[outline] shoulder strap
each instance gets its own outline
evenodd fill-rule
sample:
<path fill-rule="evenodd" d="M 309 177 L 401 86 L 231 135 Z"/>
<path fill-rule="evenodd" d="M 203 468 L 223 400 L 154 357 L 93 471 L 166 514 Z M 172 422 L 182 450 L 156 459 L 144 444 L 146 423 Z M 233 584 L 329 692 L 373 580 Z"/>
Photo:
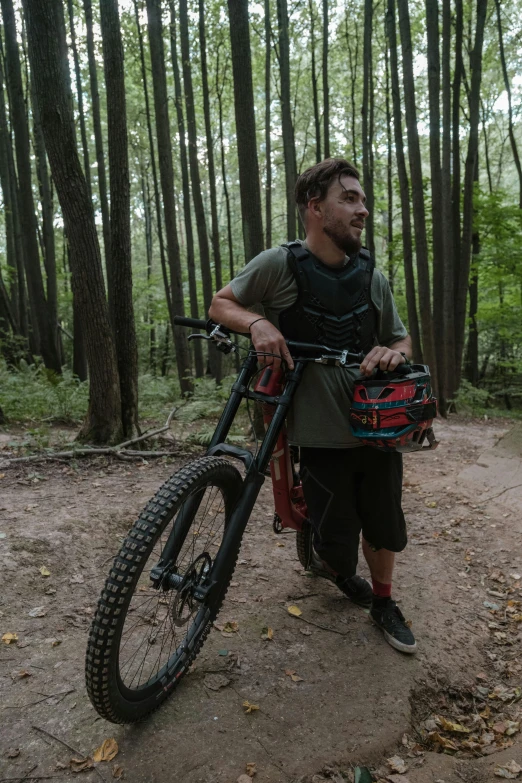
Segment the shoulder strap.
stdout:
<path fill-rule="evenodd" d="M 287 250 L 287 260 L 295 281 L 298 288 L 298 296 L 296 302 L 300 301 L 304 293 L 308 293 L 308 289 L 305 280 L 306 280 L 305 276 L 300 273 L 298 262 L 303 261 L 309 258 L 311 254 L 298 240 L 282 244 L 282 247 Z"/>

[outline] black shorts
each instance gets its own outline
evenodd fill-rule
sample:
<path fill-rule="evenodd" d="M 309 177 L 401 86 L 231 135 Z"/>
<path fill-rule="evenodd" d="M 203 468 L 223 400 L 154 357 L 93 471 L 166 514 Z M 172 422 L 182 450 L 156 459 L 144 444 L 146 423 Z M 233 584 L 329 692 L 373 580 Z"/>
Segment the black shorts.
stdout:
<path fill-rule="evenodd" d="M 341 575 L 349 577 L 356 572 L 360 531 L 374 550 L 383 548 L 395 552 L 402 551 L 407 543 L 406 525 L 401 505 L 402 485 L 402 454 L 395 452 L 384 452 L 369 446 L 346 449 L 333 449 L 301 447 L 300 452 L 300 472 L 304 494 L 314 531 L 314 547 L 322 559 Z"/>

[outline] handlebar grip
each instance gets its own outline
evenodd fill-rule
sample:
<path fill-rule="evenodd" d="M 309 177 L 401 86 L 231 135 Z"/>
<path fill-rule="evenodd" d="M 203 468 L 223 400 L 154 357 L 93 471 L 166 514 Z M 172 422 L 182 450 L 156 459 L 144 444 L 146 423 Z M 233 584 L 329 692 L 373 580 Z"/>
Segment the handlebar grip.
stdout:
<path fill-rule="evenodd" d="M 176 325 L 190 327 L 192 328 L 206 330 L 208 321 L 200 319 L 189 318 L 182 316 L 174 316 L 174 324 Z"/>

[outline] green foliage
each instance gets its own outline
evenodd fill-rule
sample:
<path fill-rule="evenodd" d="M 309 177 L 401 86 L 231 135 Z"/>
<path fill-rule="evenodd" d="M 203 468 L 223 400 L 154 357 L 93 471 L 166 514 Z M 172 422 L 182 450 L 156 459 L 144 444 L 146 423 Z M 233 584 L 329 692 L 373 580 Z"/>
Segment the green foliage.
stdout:
<path fill-rule="evenodd" d="M 460 387 L 457 392 L 454 399 L 450 401 L 454 404 L 458 413 L 477 415 L 482 414 L 488 406 L 491 399 L 490 393 L 485 389 L 475 387 L 466 380 L 462 380 Z"/>
<path fill-rule="evenodd" d="M 9 421 L 46 420 L 77 421 L 85 414 L 88 398 L 88 384 L 80 381 L 66 368 L 61 376 L 48 370 L 41 364 L 29 364 L 22 359 L 17 369 L 7 369 L 5 363 L 0 363 L 0 405 Z"/>
<path fill-rule="evenodd" d="M 193 397 L 180 409 L 176 415 L 177 420 L 188 424 L 202 418 L 219 416 L 229 395 L 230 393 L 230 388 L 235 379 L 235 375 L 224 379 L 221 386 L 217 386 L 215 382 L 212 378 L 203 378 L 195 379 Z"/>

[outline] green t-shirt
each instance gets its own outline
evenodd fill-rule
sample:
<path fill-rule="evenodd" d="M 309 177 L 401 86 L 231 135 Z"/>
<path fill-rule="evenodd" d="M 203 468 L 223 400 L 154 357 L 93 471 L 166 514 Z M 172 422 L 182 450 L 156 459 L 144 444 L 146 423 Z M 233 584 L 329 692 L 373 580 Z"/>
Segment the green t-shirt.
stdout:
<path fill-rule="evenodd" d="M 347 448 L 361 445 L 352 433 L 349 421 L 349 414 L 354 380 L 360 376 L 359 369 L 310 364 L 306 369 L 293 401 L 288 417 L 288 435 L 290 442 L 301 446 L 324 448 Z M 279 329 L 279 313 L 292 305 L 297 299 L 298 289 L 287 260 L 287 250 L 282 247 L 277 247 L 262 252 L 248 263 L 230 283 L 233 294 L 244 307 L 261 304 L 268 320 Z M 389 345 L 406 337 L 407 331 L 398 314 L 388 282 L 382 273 L 376 269 L 372 276 L 371 296 L 376 312 L 378 345 Z"/>

